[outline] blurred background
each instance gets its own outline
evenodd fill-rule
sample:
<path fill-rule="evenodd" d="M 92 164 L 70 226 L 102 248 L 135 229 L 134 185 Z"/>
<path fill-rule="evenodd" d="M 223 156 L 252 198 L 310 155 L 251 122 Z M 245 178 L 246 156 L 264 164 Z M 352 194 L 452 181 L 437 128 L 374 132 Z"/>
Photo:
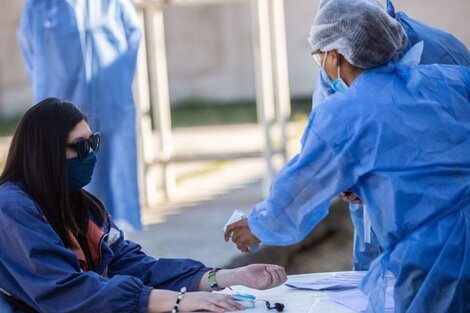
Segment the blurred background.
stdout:
<path fill-rule="evenodd" d="M 189 6 L 166 6 L 163 10 L 169 93 L 171 108 L 171 137 L 174 155 L 190 155 L 209 152 L 262 151 L 265 145 L 262 128 L 257 124 L 256 87 L 252 1 L 220 1 L 198 5 L 196 0 Z M 129 234 L 129 238 L 139 241 L 148 253 L 157 257 L 188 257 L 201 260 L 212 266 L 233 266 L 254 262 L 271 262 L 285 265 L 290 273 L 348 270 L 352 267 L 352 230 L 346 205 L 335 201 L 328 217 L 306 240 L 294 246 L 281 248 L 265 247 L 255 254 L 244 255 L 222 239 L 222 227 L 235 209 L 240 209 L 248 213 L 255 204 L 264 198 L 263 180 L 267 165 L 262 157 L 180 162 L 174 165 L 176 188 L 170 199 L 159 195 L 156 202 L 149 204 L 142 198 L 142 218 L 145 228 L 143 232 Z M 285 31 L 291 114 L 286 127 L 286 152 L 290 158 L 298 151 L 300 138 L 311 108 L 311 99 L 318 71 L 310 55 L 310 49 L 306 39 L 319 2 L 315 0 L 290 0 L 284 2 Z M 16 32 L 25 0 L 0 0 L 2 9 L 0 13 L 0 139 L 0 167 L 2 169 L 9 141 L 20 117 L 32 104 L 32 93 L 16 38 Z M 451 33 L 470 47 L 470 31 L 468 27 L 469 0 L 395 0 L 395 9 Z M 285 161 L 277 155 L 274 160 L 275 169 L 279 169 Z M 160 194 L 162 186 L 157 183 L 153 186 L 155 194 Z"/>

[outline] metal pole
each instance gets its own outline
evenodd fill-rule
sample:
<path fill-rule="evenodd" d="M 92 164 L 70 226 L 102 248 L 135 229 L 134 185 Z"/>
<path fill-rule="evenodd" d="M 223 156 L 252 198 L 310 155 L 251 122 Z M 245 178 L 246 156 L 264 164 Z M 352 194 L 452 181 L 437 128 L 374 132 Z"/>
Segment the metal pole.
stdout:
<path fill-rule="evenodd" d="M 285 21 L 284 0 L 270 0 L 273 32 L 272 33 L 273 48 L 274 60 L 273 64 L 274 68 L 274 78 L 277 120 L 280 133 L 280 146 L 284 163 L 287 163 L 287 139 L 286 128 L 291 112 L 290 94 L 288 72 L 287 51 Z"/>
<path fill-rule="evenodd" d="M 274 119 L 273 74 L 272 67 L 271 42 L 269 12 L 269 0 L 253 0 L 253 37 L 254 41 L 253 45 L 254 49 L 256 84 L 257 108 L 258 120 L 262 126 L 265 140 L 264 156 L 266 163 L 266 175 L 263 184 L 264 195 L 268 195 L 269 187 L 274 177 L 275 173 L 273 162 L 273 151 L 271 137 L 271 129 Z"/>
<path fill-rule="evenodd" d="M 143 142 L 139 142 L 143 151 L 146 167 L 139 171 L 145 171 L 146 198 L 148 203 L 154 203 L 155 191 L 151 188 L 156 187 L 155 178 L 160 176 L 166 199 L 170 199 L 174 193 L 175 187 L 175 177 L 173 168 L 171 164 L 173 151 L 171 132 L 170 107 L 167 64 L 164 33 L 163 7 L 207 4 L 220 4 L 228 2 L 244 1 L 241 0 L 133 0 L 134 4 L 144 11 L 145 39 L 141 48 L 145 52 L 140 54 L 139 59 L 146 59 L 147 63 L 143 62 L 138 63 L 140 68 L 148 67 L 148 80 L 144 80 L 145 71 L 138 68 L 138 89 L 140 110 L 142 111 L 142 120 L 139 128 Z M 286 126 L 290 111 L 290 95 L 288 83 L 284 12 L 284 0 L 250 0 L 252 4 L 253 20 L 253 44 L 254 48 L 258 121 L 262 128 L 264 137 L 265 145 L 263 156 L 266 162 L 266 175 L 264 181 L 264 193 L 267 194 L 275 173 L 273 157 L 276 152 L 273 148 L 272 137 L 272 127 L 276 119 L 280 129 L 281 144 L 284 160 L 286 160 Z M 158 132 L 158 141 L 155 146 L 159 148 L 159 154 L 155 155 L 154 140 L 150 139 L 151 135 L 146 130 L 150 129 L 149 108 L 144 105 L 150 101 L 143 94 L 145 88 L 149 88 L 153 121 Z M 153 175 L 155 167 L 151 166 L 157 160 L 162 163 L 163 175 Z"/>
<path fill-rule="evenodd" d="M 169 160 L 173 152 L 173 148 L 171 132 L 170 104 L 169 93 L 167 63 L 165 44 L 163 10 L 158 7 L 153 7 L 145 10 L 147 34 L 147 54 L 149 66 L 150 86 L 150 93 L 153 111 L 153 120 L 158 131 L 161 159 L 165 160 Z M 164 160 L 163 167 L 162 183 L 166 199 L 171 199 L 174 194 L 175 188 L 175 175 L 173 166 Z"/>
<path fill-rule="evenodd" d="M 139 47 L 136 70 L 136 74 L 133 87 L 136 103 L 136 116 L 137 138 L 137 149 L 138 181 L 142 205 L 147 207 L 151 203 L 148 190 L 146 167 L 150 160 L 149 155 L 152 152 L 149 146 L 143 144 L 151 141 L 151 124 L 149 115 L 150 113 L 150 101 L 148 91 L 149 84 L 148 79 L 146 53 L 146 46 L 144 20 L 144 15 L 142 11 L 138 11 L 139 22 L 142 35 L 141 42 Z"/>

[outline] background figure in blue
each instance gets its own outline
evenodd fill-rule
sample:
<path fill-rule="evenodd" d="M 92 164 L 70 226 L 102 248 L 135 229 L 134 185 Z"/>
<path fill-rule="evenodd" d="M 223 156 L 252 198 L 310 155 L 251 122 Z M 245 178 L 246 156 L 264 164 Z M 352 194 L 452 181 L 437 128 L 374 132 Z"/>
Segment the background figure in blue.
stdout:
<path fill-rule="evenodd" d="M 48 97 L 57 97 L 73 101 L 89 118 L 90 127 L 102 133 L 103 142 L 100 153 L 100 160 L 95 170 L 95 178 L 88 189 L 104 202 L 117 224 L 125 231 L 137 230 L 141 229 L 137 174 L 135 109 L 132 91 L 140 34 L 136 12 L 129 0 L 29 0 L 26 4 L 20 24 L 18 36 L 28 72 L 33 85 L 34 103 Z"/>
<path fill-rule="evenodd" d="M 417 43 L 423 41 L 424 45 L 423 53 L 421 57 L 420 64 L 452 64 L 470 66 L 470 53 L 463 43 L 450 34 L 409 17 L 405 13 L 401 12 L 396 13 L 393 5 L 391 1 L 387 0 L 387 8 L 388 14 L 397 20 L 403 27 L 408 37 L 408 44 L 404 52 L 405 53 L 413 46 Z M 367 212 L 364 211 L 364 207 L 353 194 L 342 195 L 344 199 L 348 198 L 358 203 L 349 203 L 351 218 L 355 229 L 353 254 L 354 260 L 353 270 L 368 270 L 372 261 L 379 256 L 383 250 L 379 243 L 375 234 L 372 229 L 368 229 L 369 223 L 364 224 L 364 217 L 367 221 Z M 328 83 L 328 79 L 324 77 L 324 72 L 320 71 L 317 81 L 317 85 L 313 97 L 313 105 L 315 106 L 322 102 L 329 96 L 335 93 L 335 92 Z M 326 3 L 328 1 L 323 1 L 320 7 Z"/>

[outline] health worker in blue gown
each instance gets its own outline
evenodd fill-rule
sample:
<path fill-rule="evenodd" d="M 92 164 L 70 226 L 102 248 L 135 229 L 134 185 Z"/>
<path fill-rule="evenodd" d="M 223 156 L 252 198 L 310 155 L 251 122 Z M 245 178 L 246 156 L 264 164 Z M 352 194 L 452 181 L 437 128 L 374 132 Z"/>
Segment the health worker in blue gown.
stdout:
<path fill-rule="evenodd" d="M 95 170 L 95 178 L 87 189 L 96 195 L 103 201 L 117 223 L 122 229 L 129 231 L 141 229 L 137 174 L 135 109 L 132 91 L 140 33 L 136 12 L 129 0 L 28 0 L 20 22 L 18 37 L 29 75 L 33 85 L 34 103 L 48 97 L 55 97 L 71 100 L 89 117 L 89 123 L 91 127 L 102 134 L 103 142 L 100 153 L 100 159 Z"/>
<path fill-rule="evenodd" d="M 452 64 L 470 66 L 470 53 L 463 43 L 450 34 L 409 17 L 405 13 L 401 12 L 396 13 L 392 2 L 387 0 L 387 10 L 390 16 L 394 18 L 403 26 L 408 38 L 408 43 L 402 54 L 409 50 L 412 46 L 419 42 L 423 41 L 424 45 L 423 53 L 421 57 L 420 64 Z M 359 271 L 368 270 L 372 261 L 379 256 L 383 250 L 378 241 L 371 227 L 366 208 L 355 194 L 349 191 L 345 191 L 340 194 L 344 200 L 350 202 L 349 207 L 352 221 L 355 230 L 354 237 L 353 259 L 354 259 L 353 269 Z M 324 72 L 320 71 L 317 81 L 317 85 L 313 97 L 313 106 L 322 102 L 330 95 L 335 93 L 328 81 Z M 329 0 L 324 0 L 320 6 L 324 5 Z"/>
<path fill-rule="evenodd" d="M 395 276 L 394 293 L 396 312 L 470 312 L 470 303 L 467 299 L 470 292 L 470 164 L 470 71 L 469 67 L 450 65 L 420 65 L 425 43 L 420 42 L 404 53 L 408 45 L 408 36 L 398 21 L 390 16 L 377 4 L 368 0 L 330 0 L 321 7 L 316 16 L 309 39 L 314 56 L 335 92 L 315 108 L 311 115 L 302 139 L 302 150 L 281 171 L 272 186 L 269 197 L 255 206 L 248 219 L 230 225 L 225 235 L 233 234 L 232 240 L 243 250 L 260 241 L 268 245 L 289 245 L 300 241 L 326 216 L 331 200 L 346 189 L 354 192 L 366 205 L 371 226 L 383 251 L 372 264 L 360 288 L 370 297 L 368 312 L 383 312 L 387 270 Z"/>
<path fill-rule="evenodd" d="M 424 45 L 423 53 L 421 57 L 420 64 L 450 64 L 470 66 L 470 53 L 463 43 L 450 34 L 409 17 L 405 13 L 401 12 L 396 13 L 392 1 L 387 0 L 387 10 L 390 16 L 394 17 L 403 27 L 408 36 L 408 43 L 404 53 L 417 43 L 423 41 Z M 367 212 L 367 207 L 363 205 L 361 200 L 353 193 L 344 191 L 341 195 L 343 199 L 350 202 L 349 206 L 352 221 L 355 229 L 353 255 L 354 259 L 353 270 L 368 270 L 372 261 L 379 256 L 383 250 L 370 226 L 370 222 Z M 321 70 L 313 97 L 313 105 L 319 104 L 335 92 L 328 83 L 326 76 Z"/>

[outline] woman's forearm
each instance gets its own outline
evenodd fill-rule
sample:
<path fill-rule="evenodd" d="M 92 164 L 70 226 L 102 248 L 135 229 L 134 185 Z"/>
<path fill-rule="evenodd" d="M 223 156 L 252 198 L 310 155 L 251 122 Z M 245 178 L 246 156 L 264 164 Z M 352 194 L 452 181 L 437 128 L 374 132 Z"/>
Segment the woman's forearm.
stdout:
<path fill-rule="evenodd" d="M 236 273 L 237 269 L 223 269 L 216 272 L 216 279 L 217 283 L 220 288 L 230 287 L 230 286 L 239 284 L 236 277 Z M 210 272 L 208 270 L 201 278 L 198 288 L 199 291 L 210 291 L 214 290 L 210 287 L 208 276 Z"/>
<path fill-rule="evenodd" d="M 176 302 L 179 293 L 173 291 L 154 289 L 150 294 L 148 305 L 148 312 L 153 313 L 168 312 L 172 310 Z"/>
<path fill-rule="evenodd" d="M 226 269 L 217 271 L 215 277 L 218 287 L 221 288 L 229 287 L 235 285 L 239 285 L 262 290 L 272 288 L 280 285 L 288 279 L 284 268 L 281 266 L 269 264 L 252 264 L 246 266 L 233 269 Z M 207 271 L 202 277 L 197 288 L 201 291 L 209 291 L 213 289 L 210 287 L 209 276 L 210 271 Z M 214 283 L 213 278 L 210 282 Z"/>
<path fill-rule="evenodd" d="M 148 308 L 148 312 L 150 313 L 169 312 L 175 305 L 178 294 L 179 293 L 171 291 L 155 289 L 151 293 L 149 299 Z M 223 288 L 238 284 L 236 276 L 237 269 L 223 269 L 216 272 L 216 280 L 219 287 Z M 208 277 L 209 271 L 202 276 L 198 286 L 198 291 L 211 291 L 213 290 L 210 286 Z"/>

